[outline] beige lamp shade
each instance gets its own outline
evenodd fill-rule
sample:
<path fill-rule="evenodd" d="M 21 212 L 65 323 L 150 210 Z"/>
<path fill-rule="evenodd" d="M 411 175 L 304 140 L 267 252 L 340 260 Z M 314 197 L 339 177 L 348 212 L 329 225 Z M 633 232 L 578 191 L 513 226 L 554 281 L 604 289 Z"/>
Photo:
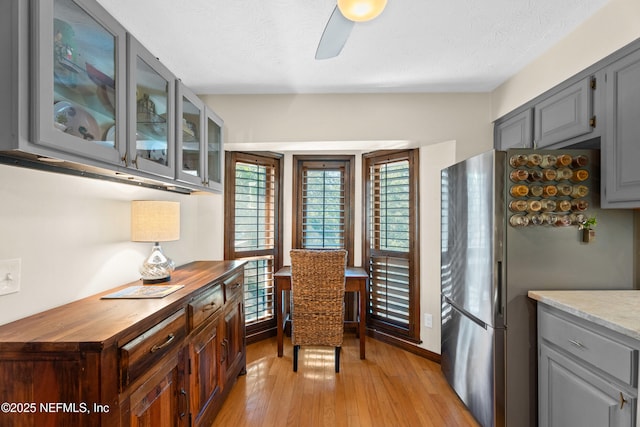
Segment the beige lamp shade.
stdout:
<path fill-rule="evenodd" d="M 180 203 L 169 201 L 131 201 L 131 240 L 138 242 L 159 242 L 180 240 Z"/>
<path fill-rule="evenodd" d="M 361 22 L 372 20 L 382 13 L 387 4 L 387 0 L 337 0 L 337 6 L 344 17 L 352 21 Z"/>

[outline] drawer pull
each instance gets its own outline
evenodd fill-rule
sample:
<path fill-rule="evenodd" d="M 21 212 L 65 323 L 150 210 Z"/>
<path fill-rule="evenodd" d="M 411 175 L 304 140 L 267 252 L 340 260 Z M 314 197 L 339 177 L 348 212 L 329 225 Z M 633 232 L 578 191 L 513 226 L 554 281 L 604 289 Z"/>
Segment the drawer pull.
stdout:
<path fill-rule="evenodd" d="M 586 346 L 580 342 L 572 339 L 568 339 L 569 343 L 570 343 L 576 347 L 577 347 L 584 350 L 585 348 L 586 350 Z"/>
<path fill-rule="evenodd" d="M 174 339 L 175 338 L 174 334 L 169 334 L 165 342 L 161 344 L 157 345 L 159 344 L 154 345 L 151 349 L 150 352 L 153 353 L 164 348 L 170 344 Z"/>
<path fill-rule="evenodd" d="M 621 391 L 619 394 L 620 408 L 618 409 L 622 410 L 625 403 L 627 403 L 627 401 L 624 397 Z"/>
<path fill-rule="evenodd" d="M 180 419 L 184 418 L 185 414 L 186 416 L 186 411 L 188 408 L 188 398 L 187 393 L 184 388 L 181 388 L 180 392 L 180 396 L 184 399 L 182 399 L 184 402 L 184 407 L 185 409 L 180 411 L 179 416 Z"/>
<path fill-rule="evenodd" d="M 212 303 L 205 305 L 207 306 L 203 306 L 202 311 L 208 311 L 216 308 L 217 306 L 216 302 L 210 302 Z"/>
<path fill-rule="evenodd" d="M 236 289 L 241 286 L 241 283 L 239 282 L 237 282 L 235 283 L 229 287 L 233 290 Z"/>

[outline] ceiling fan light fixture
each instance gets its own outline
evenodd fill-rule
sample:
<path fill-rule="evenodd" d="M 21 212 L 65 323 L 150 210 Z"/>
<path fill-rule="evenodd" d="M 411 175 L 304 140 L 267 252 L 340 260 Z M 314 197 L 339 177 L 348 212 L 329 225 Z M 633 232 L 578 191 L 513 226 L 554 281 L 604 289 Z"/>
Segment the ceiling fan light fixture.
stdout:
<path fill-rule="evenodd" d="M 337 6 L 345 18 L 355 22 L 363 22 L 371 20 L 377 17 L 384 9 L 387 3 L 387 0 L 337 0 Z"/>

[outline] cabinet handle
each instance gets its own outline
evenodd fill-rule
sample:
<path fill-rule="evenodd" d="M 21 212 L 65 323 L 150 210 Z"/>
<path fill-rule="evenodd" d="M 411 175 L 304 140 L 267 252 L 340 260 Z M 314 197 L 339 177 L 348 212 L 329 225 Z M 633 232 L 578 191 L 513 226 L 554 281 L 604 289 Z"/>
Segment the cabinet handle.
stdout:
<path fill-rule="evenodd" d="M 239 282 L 238 282 L 234 283 L 234 284 L 230 286 L 230 289 L 237 289 L 240 285 L 241 287 L 241 283 Z"/>
<path fill-rule="evenodd" d="M 223 339 L 221 343 L 222 349 L 221 359 L 221 363 L 223 363 L 226 361 L 227 357 L 227 348 L 226 339 L 227 338 Z"/>
<path fill-rule="evenodd" d="M 213 309 L 216 308 L 217 304 L 215 302 L 211 302 L 211 303 L 207 305 L 202 308 L 202 311 L 208 311 Z"/>
<path fill-rule="evenodd" d="M 585 347 L 581 342 L 571 339 L 568 339 L 569 343 L 570 343 L 576 347 L 577 347 L 581 349 L 586 349 L 586 345 Z"/>
<path fill-rule="evenodd" d="M 619 394 L 620 408 L 618 409 L 622 410 L 625 403 L 627 403 L 627 401 L 624 397 L 621 391 Z"/>
<path fill-rule="evenodd" d="M 135 157 L 131 162 L 134 166 L 135 164 L 136 169 L 139 169 L 137 161 L 138 157 L 137 153 Z"/>
<path fill-rule="evenodd" d="M 187 411 L 188 405 L 187 393 L 184 388 L 181 388 L 180 392 L 180 396 L 183 398 L 184 406 L 184 410 L 181 411 L 179 415 L 179 416 L 181 419 L 185 416 Z"/>
<path fill-rule="evenodd" d="M 170 344 L 174 339 L 175 338 L 174 334 L 169 334 L 165 342 L 161 344 L 157 345 L 159 344 L 154 345 L 151 349 L 150 352 L 153 353 L 164 348 Z"/>

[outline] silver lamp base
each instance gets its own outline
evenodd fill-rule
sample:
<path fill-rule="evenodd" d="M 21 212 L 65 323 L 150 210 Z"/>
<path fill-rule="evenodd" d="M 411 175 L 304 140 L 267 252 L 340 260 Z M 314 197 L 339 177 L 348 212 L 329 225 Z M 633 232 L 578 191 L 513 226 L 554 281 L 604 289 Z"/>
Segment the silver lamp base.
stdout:
<path fill-rule="evenodd" d="M 171 272 L 175 269 L 175 265 L 173 261 L 164 255 L 161 247 L 157 241 L 153 247 L 150 255 L 141 266 L 139 271 L 140 271 L 142 278 L 144 284 L 152 284 L 165 282 L 170 280 Z"/>

